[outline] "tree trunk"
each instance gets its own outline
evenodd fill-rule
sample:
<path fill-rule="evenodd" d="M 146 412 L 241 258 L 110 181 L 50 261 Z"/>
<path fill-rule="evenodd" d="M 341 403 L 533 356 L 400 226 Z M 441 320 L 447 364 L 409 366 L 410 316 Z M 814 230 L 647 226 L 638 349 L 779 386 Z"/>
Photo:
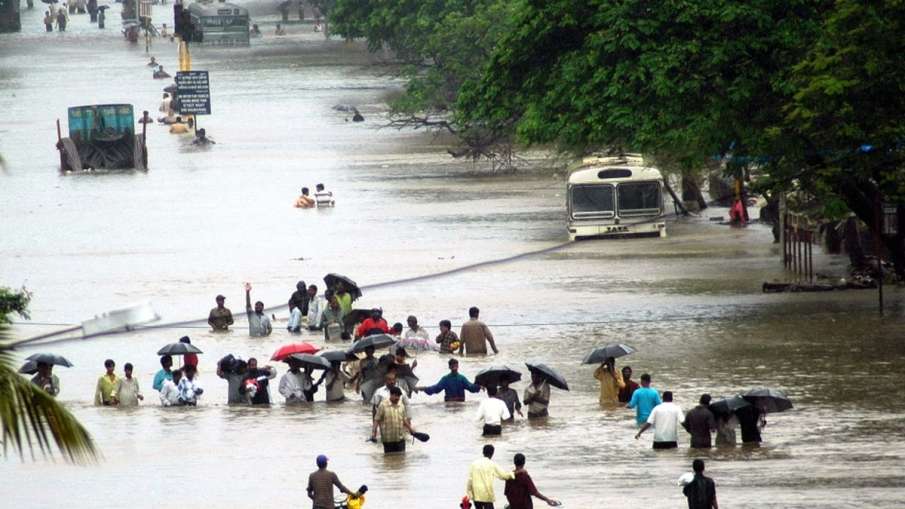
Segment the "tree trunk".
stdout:
<path fill-rule="evenodd" d="M 844 241 L 845 249 L 849 256 L 851 265 L 856 269 L 860 269 L 866 266 L 867 262 L 866 257 L 861 242 L 861 235 L 859 230 L 857 217 L 849 217 L 846 222 L 845 226 Z"/>
<path fill-rule="evenodd" d="M 697 206 L 697 210 L 703 210 L 707 208 L 707 204 L 704 198 L 701 189 L 693 175 L 682 175 L 682 199 L 688 206 L 688 202 L 696 202 Z"/>

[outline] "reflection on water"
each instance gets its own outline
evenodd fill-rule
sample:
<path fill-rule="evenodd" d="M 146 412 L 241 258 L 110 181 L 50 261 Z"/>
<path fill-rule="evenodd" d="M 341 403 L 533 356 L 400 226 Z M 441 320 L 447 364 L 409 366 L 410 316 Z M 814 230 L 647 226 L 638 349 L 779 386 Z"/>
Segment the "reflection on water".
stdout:
<path fill-rule="evenodd" d="M 460 371 L 469 376 L 495 363 L 524 369 L 524 361 L 542 360 L 568 377 L 572 391 L 553 391 L 550 418 L 535 423 L 519 420 L 494 441 L 482 438 L 473 417 L 479 394 L 452 406 L 422 394 L 414 396 L 414 426 L 431 434 L 430 442 L 409 444 L 405 456 L 384 456 L 379 445 L 368 443 L 370 410 L 354 398 L 341 404 L 236 409 L 226 405 L 226 383 L 215 376 L 215 361 L 227 353 L 266 360 L 279 345 L 299 339 L 285 332 L 284 310 L 271 338 L 248 338 L 241 319 L 232 333 L 221 335 L 199 328 L 153 330 L 54 346 L 76 366 L 59 370 L 63 400 L 94 434 L 105 458 L 87 469 L 54 463 L 0 462 L 0 495 L 9 506 L 51 507 L 64 497 L 72 507 L 105 507 L 126 499 L 131 507 L 156 507 L 177 496 L 183 505 L 200 508 L 235 506 L 237 500 L 265 500 L 274 508 L 306 504 L 305 477 L 321 452 L 348 487 L 370 486 L 367 507 L 454 507 L 463 494 L 467 467 L 488 441 L 497 445 L 497 462 L 508 467 L 515 452 L 523 452 L 539 489 L 574 508 L 628 503 L 649 507 L 681 507 L 685 502 L 674 482 L 695 457 L 706 457 L 724 507 L 899 507 L 905 495 L 903 424 L 905 404 L 894 394 L 905 372 L 903 298 L 893 289 L 885 319 L 874 314 L 874 292 L 780 295 L 759 294 L 761 282 L 782 277 L 768 228 L 730 230 L 701 219 L 671 223 L 670 238 L 583 242 L 545 256 L 367 293 L 360 306 L 381 305 L 392 323 L 414 313 L 433 335 L 441 318 L 461 324 L 470 305 L 480 306 L 502 349 L 499 357 L 463 359 Z M 162 84 L 150 79 L 143 48 L 129 47 L 113 29 L 101 33 L 76 16 L 66 34 L 43 34 L 37 10 L 23 14 L 25 32 L 0 38 L 0 149 L 10 166 L 0 178 L 0 282 L 34 289 L 33 315 L 36 322 L 73 323 L 134 301 L 151 300 L 166 321 L 202 318 L 221 292 L 238 318 L 243 307 L 242 281 L 254 282 L 254 297 L 272 306 L 286 301 L 298 278 L 314 284 L 327 272 L 347 273 L 363 285 L 436 272 L 563 242 L 563 179 L 537 173 L 474 177 L 475 167 L 448 159 L 441 141 L 418 133 L 378 129 L 387 97 L 400 86 L 359 47 L 305 33 L 259 40 L 248 50 L 196 51 L 194 67 L 211 71 L 214 115 L 200 120 L 218 144 L 202 152 L 156 125 L 149 130 L 150 172 L 60 177 L 53 124 L 74 104 L 128 102 L 154 113 Z M 651 451 L 649 434 L 636 442 L 631 410 L 599 408 L 592 367 L 579 362 L 592 347 L 611 340 L 629 343 L 639 352 L 619 362 L 652 374 L 655 388 L 673 390 L 681 407 L 690 409 L 703 391 L 722 397 L 762 384 L 787 390 L 796 410 L 769 417 L 763 448 L 700 451 Z M 185 333 L 201 348 L 202 405 L 196 408 L 160 408 L 149 383 L 158 366 L 155 350 Z M 91 407 L 94 385 L 106 357 L 133 364 L 146 396 L 144 408 L 125 410 Z M 336 193 L 336 209 L 300 211 L 290 207 L 299 188 L 320 182 Z M 430 384 L 446 372 L 446 358 L 425 354 L 418 357 L 421 382 Z M 333 104 L 356 104 L 368 120 L 360 125 L 346 121 Z M 175 48 L 157 41 L 153 51 L 168 69 L 175 66 Z M 817 257 L 824 270 L 839 270 L 837 260 Z M 22 336 L 42 332 L 42 327 L 19 327 Z M 324 345 L 321 335 L 306 334 L 300 338 Z"/>

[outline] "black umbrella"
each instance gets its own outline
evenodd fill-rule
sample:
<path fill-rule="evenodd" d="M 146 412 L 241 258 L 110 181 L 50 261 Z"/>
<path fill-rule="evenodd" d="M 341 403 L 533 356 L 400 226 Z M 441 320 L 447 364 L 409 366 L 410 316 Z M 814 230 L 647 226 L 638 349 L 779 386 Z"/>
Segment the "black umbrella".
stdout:
<path fill-rule="evenodd" d="M 605 346 L 597 348 L 587 355 L 583 361 L 584 364 L 597 364 L 605 362 L 609 358 L 613 357 L 614 358 L 628 355 L 636 351 L 633 347 L 623 344 L 609 344 Z"/>
<path fill-rule="evenodd" d="M 757 388 L 743 394 L 742 397 L 750 403 L 765 413 L 772 413 L 781 412 L 793 408 L 792 403 L 783 391 L 767 388 Z"/>
<path fill-rule="evenodd" d="M 300 363 L 304 366 L 309 366 L 315 369 L 330 369 L 331 365 L 330 361 L 321 356 L 309 354 L 292 354 L 285 359 L 288 360 L 294 360 Z"/>
<path fill-rule="evenodd" d="M 739 395 L 736 395 L 731 397 L 718 400 L 711 402 L 709 409 L 715 414 L 719 414 L 728 415 L 743 407 L 750 406 L 749 402 Z"/>
<path fill-rule="evenodd" d="M 510 368 L 504 365 L 499 366 L 492 366 L 483 370 L 479 371 L 475 377 L 475 384 L 487 387 L 499 385 L 500 380 L 504 378 L 510 382 L 515 382 L 521 380 L 521 373 Z"/>
<path fill-rule="evenodd" d="M 342 282 L 344 286 L 351 296 L 353 301 L 356 300 L 362 296 L 362 293 L 356 282 L 347 277 L 342 275 L 332 273 L 325 276 L 324 279 L 327 288 L 334 288 L 338 282 Z"/>
<path fill-rule="evenodd" d="M 174 355 L 197 354 L 203 353 L 200 349 L 191 344 L 178 342 L 166 345 L 157 352 L 158 355 Z"/>
<path fill-rule="evenodd" d="M 65 367 L 72 367 L 73 365 L 64 357 L 57 355 L 45 353 L 37 353 L 26 358 L 27 361 L 32 361 L 36 364 L 40 363 L 44 363 L 52 365 L 57 365 Z"/>
<path fill-rule="evenodd" d="M 36 374 L 38 370 L 37 365 L 34 361 L 27 361 L 19 368 L 18 372 L 21 374 L 32 375 Z"/>
<path fill-rule="evenodd" d="M 164 90 L 162 91 L 172 94 L 176 92 L 177 88 L 175 84 L 172 84 L 168 86 L 162 89 Z"/>
<path fill-rule="evenodd" d="M 328 351 L 324 351 L 319 353 L 320 356 L 332 362 L 337 361 L 345 361 L 349 359 L 350 353 L 346 351 L 340 350 L 330 350 Z"/>
<path fill-rule="evenodd" d="M 394 345 L 396 341 L 395 337 L 385 334 L 378 334 L 365 337 L 357 341 L 352 347 L 351 352 L 355 353 L 362 352 L 369 346 L 373 347 L 376 349 L 385 348 Z"/>
<path fill-rule="evenodd" d="M 531 373 L 537 373 L 541 376 L 552 386 L 565 390 L 569 390 L 566 380 L 557 372 L 544 364 L 537 364 L 525 363 Z"/>

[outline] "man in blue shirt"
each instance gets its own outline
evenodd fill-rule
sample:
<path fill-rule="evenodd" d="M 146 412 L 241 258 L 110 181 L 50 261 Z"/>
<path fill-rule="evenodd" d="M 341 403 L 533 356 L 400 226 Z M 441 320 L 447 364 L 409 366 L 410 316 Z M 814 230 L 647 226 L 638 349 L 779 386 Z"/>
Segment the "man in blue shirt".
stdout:
<path fill-rule="evenodd" d="M 162 367 L 155 375 L 152 386 L 156 390 L 160 392 L 163 386 L 164 380 L 173 380 L 172 367 L 173 363 L 171 355 L 163 355 L 160 360 L 160 363 Z"/>
<path fill-rule="evenodd" d="M 442 391 L 445 393 L 444 401 L 465 401 L 465 390 L 474 393 L 480 392 L 480 386 L 471 383 L 465 376 L 458 373 L 459 362 L 455 359 L 450 359 L 448 364 L 450 373 L 442 377 L 436 385 L 425 387 L 416 387 L 416 391 L 423 391 L 429 395 L 437 394 Z"/>
<path fill-rule="evenodd" d="M 654 407 L 662 403 L 659 393 L 654 389 L 650 387 L 651 379 L 650 375 L 646 373 L 641 376 L 641 387 L 635 390 L 626 408 L 636 408 L 636 422 L 639 426 L 645 423 Z"/>

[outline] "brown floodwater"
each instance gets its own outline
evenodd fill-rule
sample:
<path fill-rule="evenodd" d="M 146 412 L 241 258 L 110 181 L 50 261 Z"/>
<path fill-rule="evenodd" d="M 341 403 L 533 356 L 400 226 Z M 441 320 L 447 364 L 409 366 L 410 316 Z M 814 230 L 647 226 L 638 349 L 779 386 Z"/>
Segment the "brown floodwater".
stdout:
<path fill-rule="evenodd" d="M 156 112 L 163 83 L 151 79 L 144 47 L 130 46 L 118 34 L 118 6 L 110 11 L 106 33 L 88 25 L 87 16 L 75 16 L 67 33 L 44 34 L 38 10 L 23 13 L 24 32 L 0 37 L 0 149 L 8 168 L 0 177 L 0 284 L 33 290 L 33 323 L 69 325 L 132 302 L 151 301 L 166 323 L 204 317 L 219 292 L 237 315 L 242 308 L 242 282 L 253 282 L 253 297 L 273 306 L 285 302 L 298 279 L 317 284 L 326 272 L 341 272 L 366 285 L 438 272 L 565 243 L 562 176 L 547 171 L 497 175 L 447 157 L 444 140 L 419 132 L 380 129 L 387 99 L 404 85 L 361 48 L 292 26 L 288 37 L 255 39 L 250 49 L 195 51 L 194 67 L 211 71 L 213 115 L 200 120 L 217 145 L 201 151 L 159 126 L 149 126 L 150 172 L 59 176 L 55 124 L 72 105 L 123 102 Z M 900 290 L 888 289 L 886 316 L 877 316 L 875 292 L 763 295 L 761 282 L 785 277 L 768 228 L 730 229 L 706 220 L 726 210 L 712 210 L 700 217 L 670 222 L 670 238 L 581 242 L 547 254 L 414 283 L 367 291 L 359 306 L 381 306 L 392 323 L 414 313 L 434 336 L 440 319 L 461 323 L 469 306 L 477 305 L 498 339 L 499 356 L 463 359 L 461 371 L 470 377 L 488 365 L 544 361 L 568 378 L 572 391 L 553 391 L 550 417 L 541 424 L 519 420 L 494 441 L 498 463 L 509 467 L 513 453 L 523 452 L 539 490 L 574 509 L 626 505 L 656 508 L 685 506 L 676 481 L 695 457 L 705 457 L 724 507 L 901 507 L 905 498 L 905 403 L 898 393 L 905 371 L 905 303 Z M 371 413 L 353 398 L 342 404 L 285 407 L 280 396 L 271 408 L 227 407 L 226 384 L 215 376 L 215 361 L 227 353 L 266 360 L 279 345 L 300 339 L 285 332 L 286 310 L 279 310 L 273 336 L 250 339 L 241 320 L 231 334 L 213 335 L 203 326 L 150 330 L 22 350 L 21 357 L 46 349 L 67 356 L 76 366 L 55 371 L 63 381 L 60 398 L 88 428 L 104 456 L 98 464 L 82 467 L 47 461 L 21 462 L 13 455 L 0 464 L 0 499 L 3 507 L 158 507 L 168 504 L 197 508 L 308 505 L 304 489 L 316 455 L 324 453 L 346 486 L 369 485 L 368 508 L 453 508 L 464 493 L 467 468 L 486 442 L 472 418 L 480 395 L 455 406 L 421 394 L 413 398 L 414 424 L 433 439 L 412 445 L 404 456 L 388 457 L 367 441 Z M 784 389 L 796 403 L 793 411 L 770 416 L 760 449 L 689 451 L 685 435 L 678 451 L 652 452 L 649 433 L 636 442 L 631 411 L 599 408 L 593 367 L 579 364 L 591 347 L 618 340 L 639 350 L 619 363 L 653 375 L 655 388 L 674 391 L 679 405 L 689 410 L 702 392 L 724 397 L 759 385 Z M 159 347 L 186 334 L 202 349 L 200 381 L 206 391 L 198 408 L 160 408 L 150 387 Z M 133 363 L 147 398 L 142 408 L 127 410 L 92 407 L 93 390 L 106 358 Z M 299 188 L 322 182 L 336 194 L 336 209 L 299 211 L 291 207 Z M 415 373 L 431 383 L 445 373 L 446 358 L 422 353 Z M 170 71 L 176 68 L 174 45 L 155 41 L 152 52 Z M 846 260 L 817 255 L 819 271 L 842 273 Z M 349 123 L 335 104 L 357 104 L 367 122 Z M 21 337 L 52 330 L 55 326 L 21 325 L 14 330 Z M 301 336 L 323 346 L 319 335 Z"/>

